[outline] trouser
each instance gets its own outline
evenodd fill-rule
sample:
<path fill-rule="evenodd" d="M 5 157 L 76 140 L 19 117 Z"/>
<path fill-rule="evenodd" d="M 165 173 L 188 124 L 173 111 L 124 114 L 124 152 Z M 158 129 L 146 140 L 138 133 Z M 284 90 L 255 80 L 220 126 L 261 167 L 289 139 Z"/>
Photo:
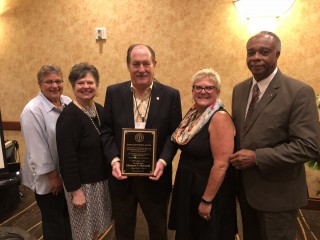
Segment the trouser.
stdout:
<path fill-rule="evenodd" d="M 148 224 L 149 234 L 149 240 L 167 240 L 167 212 L 168 206 L 169 196 L 165 199 L 161 201 L 155 200 L 145 193 L 145 188 L 144 190 L 138 182 L 144 180 L 141 178 L 136 178 L 132 183 L 131 189 L 129 193 L 124 196 L 120 196 L 112 195 L 112 204 L 114 217 L 116 240 L 133 240 L 135 235 L 136 222 L 137 206 L 139 202 L 139 204 Z"/>
<path fill-rule="evenodd" d="M 38 205 L 40 209 L 42 218 L 42 222 L 43 236 L 44 240 L 68 240 L 72 239 L 72 236 L 70 224 L 68 212 L 67 205 L 63 191 L 58 194 L 59 195 L 54 195 L 50 193 L 44 195 L 40 195 L 35 192 L 35 197 Z"/>
<path fill-rule="evenodd" d="M 240 204 L 242 220 L 243 232 L 243 240 L 292 240 L 296 239 L 297 219 L 298 209 L 288 211 L 280 212 L 267 212 L 259 211 L 251 207 L 248 202 L 245 193 L 242 182 L 242 179 L 237 179 L 239 180 L 238 191 L 238 199 Z"/>

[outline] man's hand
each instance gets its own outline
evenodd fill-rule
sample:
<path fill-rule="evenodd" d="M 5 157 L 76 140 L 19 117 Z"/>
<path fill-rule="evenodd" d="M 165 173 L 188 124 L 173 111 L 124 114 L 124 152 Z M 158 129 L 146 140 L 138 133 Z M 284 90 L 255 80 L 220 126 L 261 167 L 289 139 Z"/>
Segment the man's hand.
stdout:
<path fill-rule="evenodd" d="M 112 174 L 116 179 L 121 180 L 127 179 L 127 176 L 122 176 L 120 166 L 120 162 L 118 161 L 116 162 L 114 162 L 112 166 Z"/>
<path fill-rule="evenodd" d="M 60 176 L 58 175 L 56 170 L 54 170 L 48 173 L 47 174 L 50 184 L 51 188 L 50 192 L 51 191 L 53 195 L 57 195 L 61 192 L 62 188 L 62 180 Z"/>
<path fill-rule="evenodd" d="M 156 166 L 153 176 L 150 176 L 149 179 L 157 181 L 162 176 L 163 172 L 165 166 L 163 162 L 158 160 L 156 164 Z"/>
<path fill-rule="evenodd" d="M 248 168 L 256 165 L 256 156 L 255 151 L 244 149 L 241 150 L 235 153 L 230 156 L 230 162 L 234 168 L 235 167 L 238 170 Z"/>

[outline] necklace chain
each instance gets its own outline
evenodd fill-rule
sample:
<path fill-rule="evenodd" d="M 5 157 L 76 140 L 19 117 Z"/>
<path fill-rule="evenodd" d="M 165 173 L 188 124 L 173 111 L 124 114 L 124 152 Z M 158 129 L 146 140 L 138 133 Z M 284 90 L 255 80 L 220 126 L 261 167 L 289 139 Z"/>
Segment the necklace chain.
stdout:
<path fill-rule="evenodd" d="M 80 109 L 88 116 L 96 130 L 97 130 L 98 134 L 100 135 L 101 133 L 99 129 L 101 127 L 101 124 L 99 115 L 96 109 L 94 102 L 92 107 L 84 107 L 81 103 L 76 100 L 75 101 L 80 105 Z M 99 126 L 99 128 L 96 125 L 93 120 L 93 118 L 97 118 Z"/>

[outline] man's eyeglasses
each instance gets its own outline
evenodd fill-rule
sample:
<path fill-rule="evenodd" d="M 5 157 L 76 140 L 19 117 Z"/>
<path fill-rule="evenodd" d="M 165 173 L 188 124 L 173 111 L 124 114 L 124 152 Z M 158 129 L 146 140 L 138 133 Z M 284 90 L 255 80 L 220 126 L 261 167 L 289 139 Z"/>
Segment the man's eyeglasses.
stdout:
<path fill-rule="evenodd" d="M 203 89 L 204 90 L 205 90 L 206 93 L 211 93 L 217 88 L 214 86 L 207 86 L 203 87 L 201 86 L 195 85 L 192 87 L 195 92 L 197 93 L 201 93 Z"/>
<path fill-rule="evenodd" d="M 42 82 L 50 86 L 51 86 L 55 83 L 58 85 L 60 85 L 65 81 L 61 80 L 57 80 L 55 81 L 51 80 L 47 80 Z"/>

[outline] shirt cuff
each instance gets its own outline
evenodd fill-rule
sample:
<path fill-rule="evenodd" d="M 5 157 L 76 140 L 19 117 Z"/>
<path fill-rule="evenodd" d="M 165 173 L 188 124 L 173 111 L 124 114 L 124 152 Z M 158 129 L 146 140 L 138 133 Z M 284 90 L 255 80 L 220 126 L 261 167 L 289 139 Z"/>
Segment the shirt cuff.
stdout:
<path fill-rule="evenodd" d="M 112 167 L 115 162 L 120 162 L 120 158 L 119 157 L 116 157 L 111 161 L 111 165 Z"/>
<path fill-rule="evenodd" d="M 168 166 L 167 165 L 166 161 L 162 159 L 157 160 L 161 162 L 164 164 L 164 167 Z"/>

